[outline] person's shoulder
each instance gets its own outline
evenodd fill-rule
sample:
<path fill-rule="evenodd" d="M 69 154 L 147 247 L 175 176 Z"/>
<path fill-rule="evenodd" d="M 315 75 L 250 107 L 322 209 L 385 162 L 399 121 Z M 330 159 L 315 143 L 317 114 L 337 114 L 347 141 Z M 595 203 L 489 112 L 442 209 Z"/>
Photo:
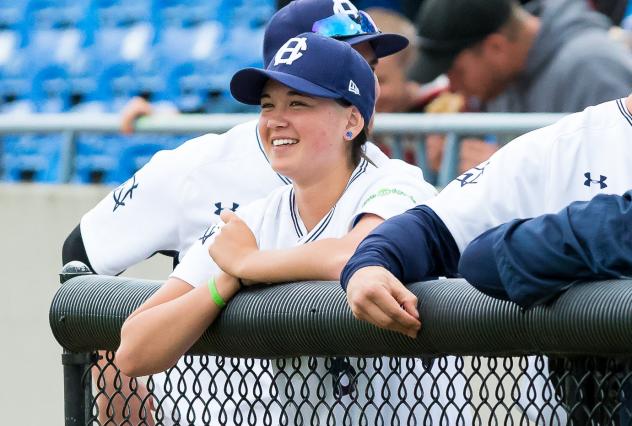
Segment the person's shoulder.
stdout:
<path fill-rule="evenodd" d="M 437 193 L 434 187 L 425 181 L 422 170 L 418 167 L 397 159 L 388 159 L 376 167 L 370 164 L 366 166 L 366 173 L 359 176 L 363 181 L 357 186 L 363 186 L 368 192 L 374 192 L 377 187 L 384 187 L 389 186 L 394 188 L 400 186 L 414 190 L 418 194 L 422 194 L 427 197 L 433 196 Z"/>
<path fill-rule="evenodd" d="M 260 155 L 257 140 L 256 121 L 250 121 L 238 125 L 221 134 L 209 133 L 188 140 L 173 150 L 162 151 L 156 155 L 156 159 L 173 168 L 179 169 L 183 167 L 189 170 L 193 170 L 198 167 L 206 165 L 210 162 L 214 163 L 220 160 L 247 155 L 250 150 Z"/>

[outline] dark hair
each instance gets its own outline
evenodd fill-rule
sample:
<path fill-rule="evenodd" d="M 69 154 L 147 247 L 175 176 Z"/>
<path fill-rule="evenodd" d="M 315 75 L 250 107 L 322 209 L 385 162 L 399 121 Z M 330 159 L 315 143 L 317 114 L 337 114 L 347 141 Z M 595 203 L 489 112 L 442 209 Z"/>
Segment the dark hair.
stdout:
<path fill-rule="evenodd" d="M 363 127 L 361 131 L 357 134 L 351 142 L 351 157 L 354 167 L 358 165 L 363 155 L 363 145 L 367 142 L 369 133 L 368 128 L 369 123 L 365 122 Z M 345 99 L 334 99 L 338 104 L 346 108 L 353 105 Z"/>

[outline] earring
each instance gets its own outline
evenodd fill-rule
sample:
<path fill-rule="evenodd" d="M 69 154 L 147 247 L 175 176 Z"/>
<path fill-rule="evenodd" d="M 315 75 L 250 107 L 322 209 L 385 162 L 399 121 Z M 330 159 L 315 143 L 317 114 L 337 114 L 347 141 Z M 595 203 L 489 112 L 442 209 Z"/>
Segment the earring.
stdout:
<path fill-rule="evenodd" d="M 346 139 L 348 140 L 352 140 L 353 138 L 353 132 L 351 131 L 346 131 L 345 136 Z"/>

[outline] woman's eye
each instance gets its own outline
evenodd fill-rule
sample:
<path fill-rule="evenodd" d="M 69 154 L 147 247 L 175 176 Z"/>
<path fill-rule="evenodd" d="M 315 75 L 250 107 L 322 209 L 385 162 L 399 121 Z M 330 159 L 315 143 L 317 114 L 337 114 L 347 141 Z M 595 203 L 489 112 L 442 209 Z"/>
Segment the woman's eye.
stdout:
<path fill-rule="evenodd" d="M 272 104 L 270 103 L 264 103 L 260 105 L 261 109 L 267 109 L 272 108 Z"/>
<path fill-rule="evenodd" d="M 301 101 L 291 101 L 290 104 L 290 106 L 306 106 L 307 104 Z"/>

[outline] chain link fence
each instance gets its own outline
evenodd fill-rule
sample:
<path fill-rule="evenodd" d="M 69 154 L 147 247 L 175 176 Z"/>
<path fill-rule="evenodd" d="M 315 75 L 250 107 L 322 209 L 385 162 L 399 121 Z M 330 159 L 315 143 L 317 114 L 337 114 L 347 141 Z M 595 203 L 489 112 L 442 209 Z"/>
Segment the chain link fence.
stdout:
<path fill-rule="evenodd" d="M 109 425 L 545 425 L 632 425 L 631 321 L 632 281 L 609 281 L 574 286 L 551 305 L 523 311 L 514 305 L 485 297 L 462 280 L 442 280 L 415 284 L 411 288 L 419 298 L 423 328 L 416 340 L 378 329 L 353 319 L 337 283 L 298 283 L 249 289 L 235 297 L 219 319 L 176 366 L 163 373 L 133 380 L 121 375 L 113 361 L 120 327 L 126 316 L 158 288 L 159 282 L 83 275 L 63 284 L 51 304 L 50 321 L 54 335 L 64 349 L 66 424 Z"/>

